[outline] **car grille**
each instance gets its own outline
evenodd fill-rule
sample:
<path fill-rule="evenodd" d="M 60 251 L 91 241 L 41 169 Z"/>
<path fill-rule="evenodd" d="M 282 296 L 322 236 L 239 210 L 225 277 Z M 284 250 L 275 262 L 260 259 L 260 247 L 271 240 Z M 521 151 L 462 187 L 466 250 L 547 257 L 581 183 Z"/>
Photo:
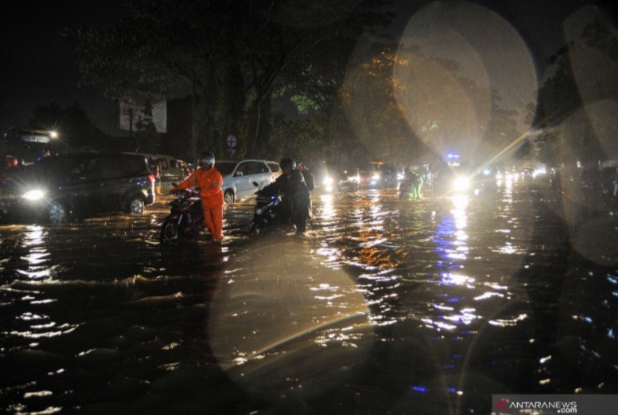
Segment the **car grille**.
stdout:
<path fill-rule="evenodd" d="M 0 209 L 5 209 L 13 207 L 19 199 L 17 195 L 0 195 Z"/>

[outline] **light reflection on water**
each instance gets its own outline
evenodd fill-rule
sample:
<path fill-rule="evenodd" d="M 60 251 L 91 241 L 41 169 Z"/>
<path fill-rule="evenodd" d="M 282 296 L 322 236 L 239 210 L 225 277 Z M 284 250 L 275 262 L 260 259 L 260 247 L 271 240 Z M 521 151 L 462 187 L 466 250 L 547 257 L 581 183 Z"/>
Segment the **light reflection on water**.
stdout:
<path fill-rule="evenodd" d="M 618 322 L 617 270 L 598 267 L 586 262 L 571 267 L 560 236 L 566 233 L 551 209 L 536 209 L 528 194 L 513 186 L 491 195 L 451 200 L 428 197 L 419 201 L 400 201 L 393 189 L 314 196 L 314 218 L 307 238 L 298 240 L 282 233 L 257 243 L 245 237 L 253 207 L 248 202 L 226 207 L 225 232 L 228 238 L 222 247 L 195 240 L 176 248 L 159 246 L 158 227 L 166 206 L 152 208 L 145 217 L 114 216 L 57 226 L 2 226 L 0 249 L 1 360 L 7 374 L 0 385 L 9 413 L 32 413 L 80 407 L 84 413 L 127 412 L 171 413 L 170 402 L 183 402 L 187 413 L 247 413 L 271 406 L 290 409 L 300 405 L 325 405 L 329 408 L 390 408 L 393 413 L 404 413 L 411 408 L 422 408 L 434 413 L 485 412 L 485 397 L 490 393 L 603 391 L 616 385 L 618 361 L 613 345 Z M 540 223 L 538 215 L 550 215 Z"/>

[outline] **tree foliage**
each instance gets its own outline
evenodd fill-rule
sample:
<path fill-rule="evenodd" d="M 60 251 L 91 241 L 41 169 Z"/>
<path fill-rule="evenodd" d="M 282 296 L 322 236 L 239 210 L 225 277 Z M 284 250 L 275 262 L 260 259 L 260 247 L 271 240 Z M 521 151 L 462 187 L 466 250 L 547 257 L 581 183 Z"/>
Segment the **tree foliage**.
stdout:
<path fill-rule="evenodd" d="M 271 117 L 268 111 L 274 90 L 282 81 L 282 72 L 293 62 L 304 61 L 304 65 L 310 65 L 307 52 L 320 46 L 324 47 L 327 40 L 358 36 L 363 32 L 388 21 L 379 10 L 391 0 L 318 0 L 310 2 L 295 0 L 194 0 L 180 2 L 169 0 L 127 0 L 127 16 L 117 25 L 98 28 L 81 28 L 71 33 L 77 37 L 82 83 L 104 85 L 109 96 L 131 102 L 155 95 L 169 95 L 174 86 L 192 87 L 202 97 L 195 122 L 197 146 L 221 151 L 223 141 L 230 133 L 238 136 L 245 155 L 258 155 L 263 144 L 267 142 Z"/>
<path fill-rule="evenodd" d="M 555 71 L 552 77 L 546 80 L 540 90 L 541 108 L 539 112 L 540 126 L 545 130 L 539 143 L 541 147 L 540 152 L 547 163 L 572 163 L 576 161 L 595 162 L 606 156 L 598 140 L 598 128 L 593 125 L 594 117 L 590 111 L 598 103 L 615 100 L 618 95 L 615 79 L 618 74 L 616 63 L 618 56 L 618 41 L 611 22 L 600 12 L 585 26 L 580 34 L 557 51 L 550 61 Z"/>

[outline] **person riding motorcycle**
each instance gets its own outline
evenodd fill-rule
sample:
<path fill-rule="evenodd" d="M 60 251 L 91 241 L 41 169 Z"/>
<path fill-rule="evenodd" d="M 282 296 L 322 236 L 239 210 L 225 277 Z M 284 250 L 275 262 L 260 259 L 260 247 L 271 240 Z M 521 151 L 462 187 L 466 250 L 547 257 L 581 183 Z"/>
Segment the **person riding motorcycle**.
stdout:
<path fill-rule="evenodd" d="M 400 197 L 404 199 L 408 199 L 412 200 L 416 199 L 420 199 L 421 196 L 420 193 L 423 182 L 422 176 L 409 167 L 404 170 L 404 177 L 400 184 Z"/>
<path fill-rule="evenodd" d="M 283 195 L 281 206 L 283 215 L 288 215 L 295 226 L 297 235 L 303 235 L 306 230 L 307 221 L 310 217 L 311 213 L 311 195 L 304 178 L 302 172 L 296 169 L 296 161 L 291 158 L 283 158 L 280 163 L 283 174 L 276 179 L 276 181 L 263 188 L 261 192 L 268 193 L 279 193 Z"/>
<path fill-rule="evenodd" d="M 205 224 L 212 236 L 213 242 L 220 242 L 223 236 L 222 231 L 224 196 L 222 189 L 223 179 L 221 174 L 215 167 L 215 157 L 212 152 L 208 151 L 202 153 L 198 162 L 199 167 L 191 173 L 189 177 L 177 185 L 172 189 L 172 193 L 192 187 L 198 187 L 200 191 L 201 201 L 204 217 Z"/>

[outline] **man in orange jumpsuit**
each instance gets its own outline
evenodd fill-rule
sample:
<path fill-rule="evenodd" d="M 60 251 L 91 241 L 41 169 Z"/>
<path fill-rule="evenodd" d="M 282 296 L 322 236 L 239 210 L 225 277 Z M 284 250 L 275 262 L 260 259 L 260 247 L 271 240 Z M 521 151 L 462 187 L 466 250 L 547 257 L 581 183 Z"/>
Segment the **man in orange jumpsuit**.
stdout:
<path fill-rule="evenodd" d="M 224 203 L 224 197 L 222 189 L 223 182 L 223 178 L 220 172 L 214 167 L 215 163 L 215 158 L 213 152 L 205 152 L 201 154 L 199 161 L 199 168 L 192 172 L 189 177 L 179 184 L 174 187 L 173 192 L 193 187 L 199 187 L 205 224 L 212 236 L 214 242 L 221 242 L 222 238 L 223 207 Z"/>

